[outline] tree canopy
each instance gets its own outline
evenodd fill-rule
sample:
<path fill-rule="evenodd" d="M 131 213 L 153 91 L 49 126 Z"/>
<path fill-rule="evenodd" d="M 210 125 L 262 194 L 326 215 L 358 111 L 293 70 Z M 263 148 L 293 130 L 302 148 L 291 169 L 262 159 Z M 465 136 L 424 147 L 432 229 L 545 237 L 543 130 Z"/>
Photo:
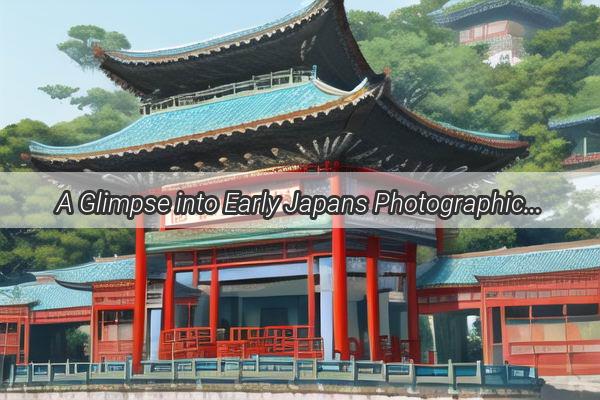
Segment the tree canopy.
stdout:
<path fill-rule="evenodd" d="M 79 90 L 79 88 L 58 84 L 53 85 L 47 85 L 37 88 L 41 91 L 49 95 L 52 99 L 56 99 L 61 100 L 68 98 Z"/>
<path fill-rule="evenodd" d="M 56 47 L 67 55 L 83 69 L 93 69 L 98 65 L 93 53 L 93 46 L 98 45 L 105 50 L 118 50 L 132 48 L 126 36 L 121 33 L 112 31 L 107 31 L 97 26 L 91 25 L 78 25 L 70 28 L 68 32 L 69 39 L 58 44 Z"/>

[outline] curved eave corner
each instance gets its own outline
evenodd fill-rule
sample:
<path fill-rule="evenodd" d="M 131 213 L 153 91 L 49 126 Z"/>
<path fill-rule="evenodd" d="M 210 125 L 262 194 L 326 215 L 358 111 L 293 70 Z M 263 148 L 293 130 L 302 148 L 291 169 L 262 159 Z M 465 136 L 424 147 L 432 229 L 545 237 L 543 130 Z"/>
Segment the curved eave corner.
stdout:
<path fill-rule="evenodd" d="M 328 115 L 333 111 L 356 106 L 369 97 L 376 97 L 382 90 L 382 84 L 371 84 L 365 79 L 357 87 L 350 91 L 340 90 L 316 79 L 294 87 L 301 88 L 307 85 L 311 85 L 324 95 L 328 96 L 328 100 L 314 104 L 306 108 L 295 109 L 285 113 L 273 115 L 264 115 L 257 119 L 206 131 L 202 131 L 202 127 L 197 127 L 194 132 L 183 132 L 165 140 L 143 143 L 137 143 L 130 146 L 110 148 L 100 151 L 87 151 L 96 144 L 104 144 L 112 139 L 116 139 L 128 134 L 128 130 L 144 119 L 166 117 L 173 113 L 180 111 L 200 109 L 208 104 L 212 104 L 245 98 L 249 101 L 259 100 L 262 94 L 295 88 L 291 87 L 278 88 L 268 92 L 250 94 L 232 99 L 222 98 L 214 103 L 202 103 L 190 107 L 170 110 L 144 116 L 132 124 L 120 131 L 104 137 L 95 141 L 76 146 L 54 147 L 31 141 L 29 148 L 31 158 L 50 161 L 63 161 L 89 159 L 107 157 L 113 155 L 122 156 L 126 154 L 137 154 L 143 151 L 151 151 L 193 142 L 199 143 L 209 138 L 217 140 L 220 136 L 230 136 L 235 133 L 243 133 L 273 126 L 280 126 L 286 123 L 292 123 Z M 77 148 L 85 149 L 78 153 Z M 245 106 L 252 107 L 251 103 Z"/>
<path fill-rule="evenodd" d="M 548 126 L 550 130 L 555 130 L 567 128 L 580 125 L 591 124 L 598 122 L 600 122 L 600 108 L 596 108 L 586 112 L 571 115 L 564 117 L 559 118 L 555 118 L 549 121 Z"/>
<path fill-rule="evenodd" d="M 421 114 L 411 110 L 401 105 L 393 99 L 390 95 L 386 95 L 386 99 L 396 108 L 396 115 L 403 114 L 432 132 L 439 135 L 452 138 L 460 141 L 492 148 L 497 150 L 514 151 L 522 150 L 524 154 L 534 139 L 515 132 L 505 134 L 475 131 L 463 129 L 446 123 L 435 121 Z"/>

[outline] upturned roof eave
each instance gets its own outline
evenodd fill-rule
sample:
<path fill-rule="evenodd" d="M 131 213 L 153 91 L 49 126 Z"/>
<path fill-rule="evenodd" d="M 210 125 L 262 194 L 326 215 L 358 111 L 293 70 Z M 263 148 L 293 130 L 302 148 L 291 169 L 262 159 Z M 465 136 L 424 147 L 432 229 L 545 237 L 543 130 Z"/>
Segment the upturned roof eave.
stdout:
<path fill-rule="evenodd" d="M 51 147 L 32 141 L 30 147 L 30 154 L 32 158 L 49 161 L 77 161 L 104 157 L 112 155 L 122 156 L 126 154 L 137 154 L 142 151 L 150 151 L 176 146 L 182 143 L 186 144 L 193 141 L 201 142 L 207 139 L 217 139 L 223 136 L 229 136 L 236 132 L 244 133 L 250 131 L 255 131 L 263 127 L 269 127 L 273 125 L 281 125 L 285 123 L 293 123 L 297 120 L 304 120 L 308 118 L 318 118 L 322 116 L 326 116 L 333 111 L 349 106 L 353 107 L 367 98 L 372 97 L 379 86 L 375 85 L 370 87 L 362 87 L 355 91 L 349 92 L 349 95 L 329 102 L 305 109 L 268 118 L 248 122 L 240 125 L 230 126 L 210 131 L 180 136 L 173 139 L 128 147 L 95 152 L 85 152 L 74 154 L 63 154 L 53 155 L 32 150 L 32 146 L 51 148 Z"/>
<path fill-rule="evenodd" d="M 293 17 L 278 24 L 266 24 L 264 29 L 257 28 L 223 36 L 221 42 L 218 38 L 189 45 L 153 51 L 109 51 L 97 46 L 93 49 L 94 56 L 99 60 L 101 69 L 108 77 L 125 90 L 129 91 L 139 96 L 152 96 L 154 92 L 135 78 L 137 72 L 145 73 L 147 67 L 173 65 L 184 62 L 198 62 L 203 63 L 214 55 L 220 58 L 227 56 L 230 52 L 242 47 L 255 44 L 273 42 L 284 36 L 304 28 L 311 29 L 311 23 L 317 24 L 322 15 L 330 15 L 332 20 L 326 22 L 334 24 L 337 32 L 338 47 L 342 50 L 355 75 L 352 79 L 375 78 L 383 76 L 375 73 L 367 62 L 351 32 L 346 16 L 343 0 L 315 0 L 311 6 L 305 8 L 303 12 L 297 15 L 292 13 Z M 275 70 L 267 68 L 257 68 L 256 74 L 267 73 Z M 321 64 L 325 65 L 332 62 L 325 57 Z M 321 35 L 315 34 L 311 37 L 318 42 Z M 344 80 L 349 78 L 343 74 L 337 77 Z M 307 66 L 320 63 L 312 61 Z M 301 62 L 297 61 L 297 65 L 304 62 L 304 55 Z M 160 52 L 168 53 L 161 56 Z M 298 49 L 299 54 L 304 50 Z M 246 36 L 243 32 L 249 32 Z"/>

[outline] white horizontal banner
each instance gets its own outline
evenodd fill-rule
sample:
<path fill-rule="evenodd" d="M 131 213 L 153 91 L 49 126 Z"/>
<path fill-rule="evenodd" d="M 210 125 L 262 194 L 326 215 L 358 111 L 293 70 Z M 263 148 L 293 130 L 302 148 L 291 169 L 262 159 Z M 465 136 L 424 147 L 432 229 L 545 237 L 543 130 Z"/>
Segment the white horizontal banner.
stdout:
<path fill-rule="evenodd" d="M 358 173 L 253 171 L 242 173 L 0 173 L 0 228 L 119 228 L 139 226 L 164 229 L 185 228 L 228 229 L 323 229 L 333 227 L 391 229 L 431 229 L 439 226 L 454 228 L 595 228 L 600 227 L 600 174 L 577 172 L 553 173 L 470 173 L 462 172 L 394 173 L 364 172 Z"/>

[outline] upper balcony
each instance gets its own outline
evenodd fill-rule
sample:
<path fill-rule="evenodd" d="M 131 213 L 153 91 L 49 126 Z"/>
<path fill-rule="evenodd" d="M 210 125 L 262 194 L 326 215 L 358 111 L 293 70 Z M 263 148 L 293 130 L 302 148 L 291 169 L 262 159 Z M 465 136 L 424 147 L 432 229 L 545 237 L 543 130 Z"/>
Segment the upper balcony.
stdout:
<path fill-rule="evenodd" d="M 251 94 L 255 92 L 267 90 L 277 87 L 289 86 L 295 84 L 308 82 L 310 80 L 316 78 L 316 65 L 312 70 L 300 69 L 293 69 L 285 70 L 262 75 L 254 76 L 250 80 L 223 85 L 197 92 L 187 93 L 169 97 L 165 99 L 145 101 L 140 107 L 140 114 L 147 115 L 172 108 L 190 106 L 226 97 L 232 97 L 244 94 Z"/>

